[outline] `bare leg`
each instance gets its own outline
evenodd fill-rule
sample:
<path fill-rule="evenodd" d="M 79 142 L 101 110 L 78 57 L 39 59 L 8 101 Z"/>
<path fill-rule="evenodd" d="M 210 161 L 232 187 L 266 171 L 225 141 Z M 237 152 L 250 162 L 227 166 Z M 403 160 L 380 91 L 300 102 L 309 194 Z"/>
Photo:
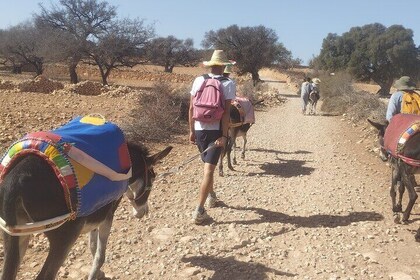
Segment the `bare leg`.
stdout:
<path fill-rule="evenodd" d="M 207 197 L 210 192 L 213 192 L 214 176 L 214 171 L 216 167 L 217 166 L 209 163 L 204 163 L 204 175 L 203 180 L 200 187 L 199 206 L 204 207 Z"/>

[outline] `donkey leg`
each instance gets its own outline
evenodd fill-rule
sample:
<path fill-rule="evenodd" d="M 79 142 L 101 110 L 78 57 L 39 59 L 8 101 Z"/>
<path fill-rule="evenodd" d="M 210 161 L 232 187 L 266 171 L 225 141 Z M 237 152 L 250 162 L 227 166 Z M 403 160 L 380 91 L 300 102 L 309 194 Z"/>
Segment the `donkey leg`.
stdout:
<path fill-rule="evenodd" d="M 4 249 L 4 259 L 3 270 L 1 276 L 2 280 L 14 279 L 16 278 L 19 266 L 25 254 L 31 235 L 18 237 L 16 236 L 11 236 L 4 232 L 3 231 Z"/>
<path fill-rule="evenodd" d="M 90 247 L 92 254 L 94 258 L 91 271 L 88 279 L 91 280 L 97 279 L 101 279 L 105 277 L 105 273 L 100 270 L 105 260 L 105 256 L 106 248 L 112 225 L 114 214 L 121 200 L 120 198 L 119 200 L 114 202 L 105 212 L 106 216 L 102 223 L 99 225 L 98 229 L 91 231 L 90 236 Z"/>
<path fill-rule="evenodd" d="M 398 187 L 398 200 L 396 205 L 395 210 L 399 212 L 402 212 L 402 201 L 405 190 L 405 184 L 400 180 L 397 185 Z"/>
<path fill-rule="evenodd" d="M 233 156 L 232 163 L 235 165 L 237 165 L 236 154 L 236 147 L 237 149 L 236 142 L 236 138 L 237 137 L 233 138 L 233 143 L 231 144 L 233 144 L 232 148 L 233 152 Z"/>
<path fill-rule="evenodd" d="M 233 146 L 235 142 L 235 139 L 232 137 L 230 137 L 228 142 L 226 150 L 227 161 L 228 163 L 228 168 L 233 171 L 234 171 L 234 169 L 232 165 L 232 161 L 231 157 L 232 149 L 234 154 L 235 154 L 235 148 L 234 150 Z"/>
<path fill-rule="evenodd" d="M 223 160 L 226 153 L 226 147 L 224 150 L 223 148 L 220 156 L 219 159 L 219 176 L 222 177 L 224 176 L 223 167 Z"/>
<path fill-rule="evenodd" d="M 81 230 L 81 225 L 73 222 L 67 222 L 59 228 L 45 233 L 49 241 L 50 246 L 47 258 L 46 259 L 41 271 L 37 276 L 36 280 L 54 280 L 59 269 L 65 260 L 70 250 L 74 244 L 80 234 Z"/>
<path fill-rule="evenodd" d="M 396 189 L 399 182 L 400 186 L 399 188 L 401 188 L 401 184 L 403 187 L 403 183 L 402 183 L 400 174 L 399 167 L 396 163 L 391 163 L 391 185 L 389 190 L 392 204 L 392 208 L 394 219 L 394 223 L 400 223 L 401 221 L 400 212 L 401 214 L 402 210 L 401 204 L 398 206 L 396 202 Z M 402 192 L 399 192 L 399 193 L 402 198 Z"/>
<path fill-rule="evenodd" d="M 102 279 L 105 275 L 101 270 L 102 265 L 105 261 L 106 252 L 106 248 L 112 225 L 113 213 L 109 213 L 105 221 L 100 225 L 99 230 L 95 230 L 91 232 L 90 237 L 90 245 L 92 253 L 94 257 L 92 268 L 89 276 L 88 280 Z M 93 247 L 95 247 L 95 252 L 92 251 Z M 92 242 L 94 242 L 95 246 L 92 246 Z"/>
<path fill-rule="evenodd" d="M 243 147 L 241 155 L 242 160 L 243 159 L 245 159 L 245 154 L 247 141 L 247 137 L 246 134 L 244 134 L 243 139 Z"/>
<path fill-rule="evenodd" d="M 415 235 L 415 240 L 418 242 L 420 242 L 420 227 L 419 227 Z"/>
<path fill-rule="evenodd" d="M 403 217 L 402 222 L 407 222 L 410 216 L 413 207 L 418 196 L 415 190 L 416 183 L 415 180 L 414 175 L 410 173 L 411 174 L 405 174 L 404 176 L 406 179 L 407 183 L 406 183 L 408 195 L 409 197 L 409 201 L 405 210 L 403 213 Z M 403 173 L 410 172 L 408 171 L 407 171 Z M 406 170 L 409 168 L 405 168 Z"/>

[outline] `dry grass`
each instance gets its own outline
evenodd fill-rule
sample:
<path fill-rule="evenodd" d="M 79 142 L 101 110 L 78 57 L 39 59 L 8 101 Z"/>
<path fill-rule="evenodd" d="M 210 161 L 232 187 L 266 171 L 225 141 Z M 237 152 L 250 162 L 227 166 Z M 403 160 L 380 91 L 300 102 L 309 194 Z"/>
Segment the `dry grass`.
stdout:
<path fill-rule="evenodd" d="M 140 97 L 137 105 L 130 115 L 133 120 L 130 126 L 126 126 L 125 129 L 131 140 L 144 141 L 151 141 L 160 142 L 168 139 L 175 135 L 185 133 L 187 128 L 189 99 L 187 88 L 173 88 L 170 84 L 163 81 L 160 81 L 155 83 L 151 90 Z"/>
<path fill-rule="evenodd" d="M 321 93 L 322 103 L 321 110 L 327 113 L 334 114 L 346 114 L 353 120 L 357 122 L 362 121 L 368 118 L 374 118 L 380 120 L 384 119 L 386 110 L 386 105 L 378 96 L 364 91 L 359 91 L 354 88 L 352 79 L 349 74 L 341 73 L 337 73 L 336 75 L 332 76 L 325 75 L 321 76 L 322 83 L 321 88 Z"/>

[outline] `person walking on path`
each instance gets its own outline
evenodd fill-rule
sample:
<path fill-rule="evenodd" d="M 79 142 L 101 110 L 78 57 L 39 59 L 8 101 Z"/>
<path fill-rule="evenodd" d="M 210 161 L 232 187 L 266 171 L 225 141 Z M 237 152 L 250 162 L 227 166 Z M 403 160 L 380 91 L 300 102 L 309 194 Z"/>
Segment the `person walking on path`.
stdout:
<path fill-rule="evenodd" d="M 311 83 L 311 79 L 308 77 L 304 79 L 304 81 L 301 86 L 301 110 L 303 115 L 307 114 L 306 113 L 306 109 L 308 104 L 309 99 L 309 95 L 312 89 Z"/>
<path fill-rule="evenodd" d="M 231 63 L 227 58 L 223 50 L 215 50 L 212 55 L 211 60 L 203 62 L 204 66 L 210 67 L 210 73 L 196 78 L 193 83 L 190 94 L 191 94 L 189 110 L 189 129 L 190 127 L 189 139 L 190 143 L 197 145 L 204 163 L 204 172 L 200 187 L 198 205 L 194 211 L 192 217 L 195 224 L 201 224 L 210 218 L 204 207 L 207 200 L 207 206 L 212 207 L 216 206 L 217 197 L 214 188 L 214 171 L 217 165 L 221 151 L 226 145 L 228 137 L 229 119 L 229 112 L 231 104 L 231 100 L 235 98 L 236 92 L 236 85 L 231 79 L 223 77 L 225 66 Z M 220 91 L 223 95 L 222 101 L 224 110 L 221 119 L 217 119 L 205 121 L 197 116 L 199 111 L 195 102 L 199 95 L 205 94 L 203 90 L 210 79 L 217 79 L 220 83 Z M 207 150 L 212 145 L 216 145 L 215 148 L 211 148 Z"/>
<path fill-rule="evenodd" d="M 386 116 L 386 120 L 389 122 L 393 116 L 397 114 L 402 113 L 420 114 L 418 100 L 420 100 L 419 95 L 415 91 L 416 85 L 409 76 L 403 76 L 394 83 L 394 87 L 398 90 L 392 94 L 389 100 L 387 108 Z M 405 103 L 408 106 L 403 106 L 408 109 L 402 109 L 403 99 L 405 99 Z"/>

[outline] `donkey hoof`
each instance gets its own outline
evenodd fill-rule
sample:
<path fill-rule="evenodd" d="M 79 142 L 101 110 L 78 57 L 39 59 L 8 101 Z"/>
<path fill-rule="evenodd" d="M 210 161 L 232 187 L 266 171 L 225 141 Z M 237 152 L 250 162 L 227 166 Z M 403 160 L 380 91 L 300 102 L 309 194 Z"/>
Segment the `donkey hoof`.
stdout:
<path fill-rule="evenodd" d="M 235 165 L 237 165 L 237 161 L 235 160 L 234 160 L 231 162 Z"/>
<path fill-rule="evenodd" d="M 399 224 L 401 223 L 401 218 L 399 213 L 394 213 L 393 217 L 394 215 L 394 223 Z"/>
<path fill-rule="evenodd" d="M 219 171 L 219 175 L 220 177 L 224 177 L 224 172 L 223 171 Z"/>
<path fill-rule="evenodd" d="M 245 154 L 241 154 L 241 159 L 245 159 Z"/>

